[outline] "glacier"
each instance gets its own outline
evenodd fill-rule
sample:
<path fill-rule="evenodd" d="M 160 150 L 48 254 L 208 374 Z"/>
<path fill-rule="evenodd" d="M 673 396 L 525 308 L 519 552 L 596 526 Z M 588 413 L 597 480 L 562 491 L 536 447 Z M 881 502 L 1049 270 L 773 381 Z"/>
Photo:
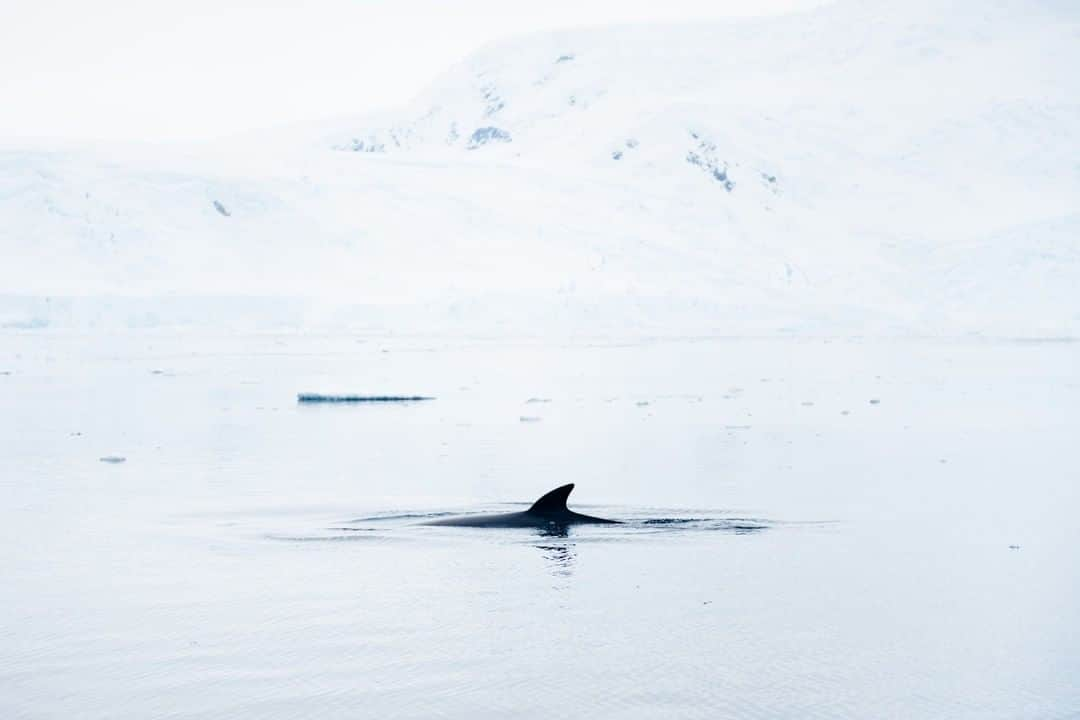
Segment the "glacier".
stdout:
<path fill-rule="evenodd" d="M 641 335 L 732 334 L 1072 337 L 1080 332 L 1080 86 L 1080 12 L 1067 2 L 841 2 L 795 15 L 698 24 L 604 27 L 520 36 L 479 50 L 399 110 L 201 145 L 9 147 L 0 154 L 0 326 L 18 329 L 188 326 L 272 329 L 317 327 L 400 332 Z"/>

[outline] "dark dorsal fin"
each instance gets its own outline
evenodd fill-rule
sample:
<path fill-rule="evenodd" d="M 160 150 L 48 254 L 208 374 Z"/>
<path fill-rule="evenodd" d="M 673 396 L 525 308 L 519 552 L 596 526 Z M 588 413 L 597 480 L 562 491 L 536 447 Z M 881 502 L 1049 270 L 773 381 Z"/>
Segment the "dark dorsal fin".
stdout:
<path fill-rule="evenodd" d="M 567 511 L 566 501 L 569 495 L 574 488 L 574 484 L 571 483 L 552 490 L 541 497 L 530 507 L 529 512 L 548 513 L 563 511 Z"/>

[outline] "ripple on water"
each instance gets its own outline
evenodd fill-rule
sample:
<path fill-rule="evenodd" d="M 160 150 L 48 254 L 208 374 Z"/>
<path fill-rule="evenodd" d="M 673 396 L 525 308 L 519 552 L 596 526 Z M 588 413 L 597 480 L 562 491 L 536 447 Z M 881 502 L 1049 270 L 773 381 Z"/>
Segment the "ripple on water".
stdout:
<path fill-rule="evenodd" d="M 449 534 L 498 537 L 570 537 L 590 541 L 632 541 L 635 537 L 654 536 L 662 534 L 723 533 L 734 535 L 754 535 L 782 526 L 813 525 L 822 524 L 812 521 L 779 523 L 765 518 L 725 515 L 698 511 L 658 512 L 613 508 L 606 508 L 605 516 L 621 519 L 615 525 L 564 525 L 529 528 L 497 528 L 486 529 L 447 527 L 422 527 L 429 521 L 446 517 L 481 513 L 391 511 L 343 521 L 309 532 L 271 532 L 264 535 L 269 539 L 291 542 L 344 542 L 414 538 L 429 538 Z"/>

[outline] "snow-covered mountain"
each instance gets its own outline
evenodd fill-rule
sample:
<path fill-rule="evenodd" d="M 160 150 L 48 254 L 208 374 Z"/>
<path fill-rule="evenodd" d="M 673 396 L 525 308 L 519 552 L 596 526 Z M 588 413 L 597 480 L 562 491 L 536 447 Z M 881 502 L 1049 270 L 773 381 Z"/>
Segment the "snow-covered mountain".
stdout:
<path fill-rule="evenodd" d="M 235 147 L 186 152 L 136 147 L 127 152 L 11 152 L 0 155 L 1 319 L 17 324 L 218 322 L 233 314 L 257 324 L 341 324 L 375 329 L 533 331 L 552 329 L 627 332 L 980 333 L 1041 336 L 1080 335 L 1080 27 L 1080 9 L 1070 2 L 1001 0 L 918 1 L 906 3 L 844 1 L 810 13 L 709 25 L 596 28 L 517 38 L 477 52 L 399 112 L 363 119 L 298 144 L 286 134 Z"/>

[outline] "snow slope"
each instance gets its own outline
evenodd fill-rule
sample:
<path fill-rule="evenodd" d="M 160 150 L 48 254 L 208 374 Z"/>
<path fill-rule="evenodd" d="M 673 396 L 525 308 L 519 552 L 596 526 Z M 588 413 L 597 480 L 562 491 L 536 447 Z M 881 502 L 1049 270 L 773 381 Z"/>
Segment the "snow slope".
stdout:
<path fill-rule="evenodd" d="M 401 111 L 301 137 L 291 134 L 190 151 L 143 147 L 126 151 L 8 152 L 0 156 L 1 321 L 18 326 L 243 322 L 255 325 L 324 325 L 411 330 L 649 332 L 1079 335 L 1080 316 L 1080 10 L 1066 2 L 911 2 L 841 2 L 810 13 L 709 25 L 596 28 L 517 38 L 477 52 Z"/>

